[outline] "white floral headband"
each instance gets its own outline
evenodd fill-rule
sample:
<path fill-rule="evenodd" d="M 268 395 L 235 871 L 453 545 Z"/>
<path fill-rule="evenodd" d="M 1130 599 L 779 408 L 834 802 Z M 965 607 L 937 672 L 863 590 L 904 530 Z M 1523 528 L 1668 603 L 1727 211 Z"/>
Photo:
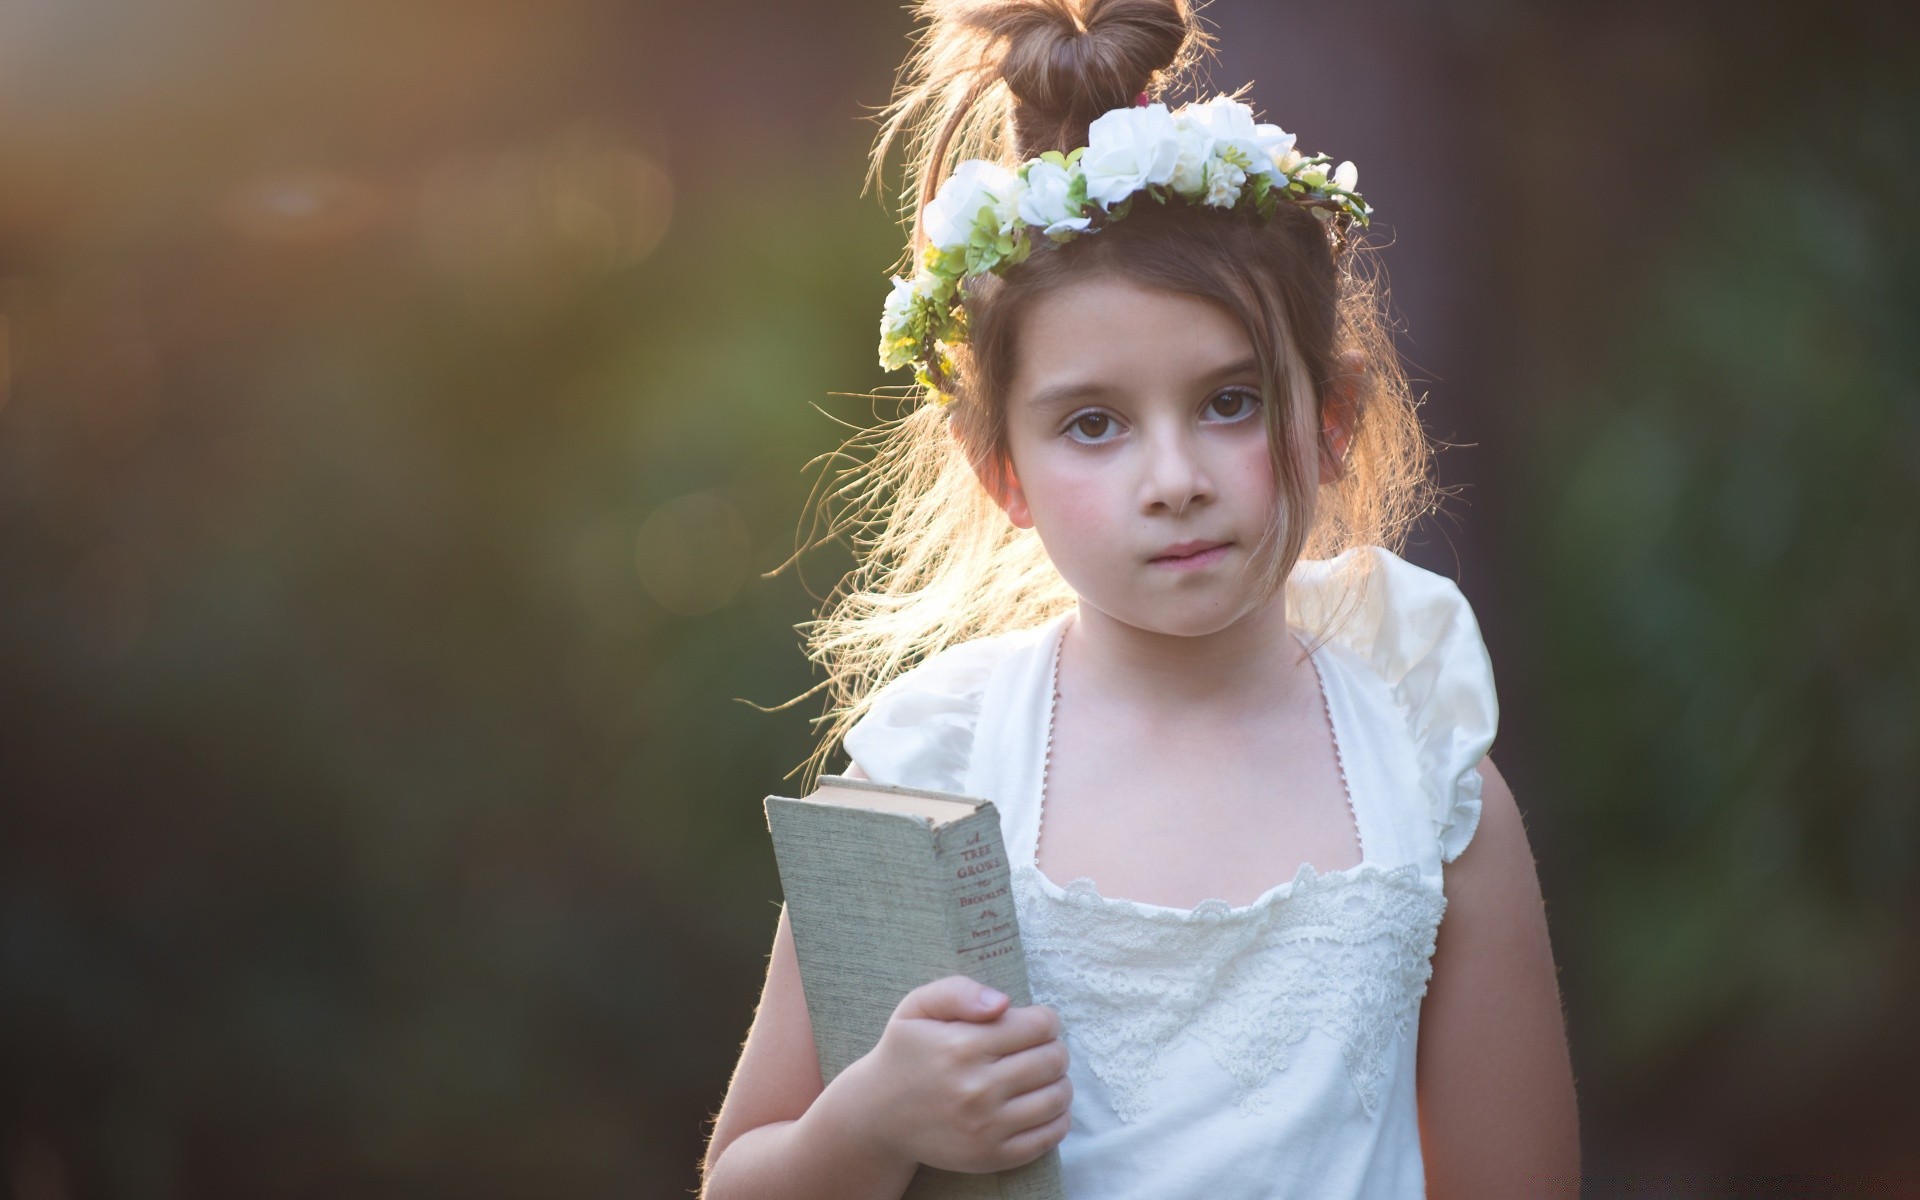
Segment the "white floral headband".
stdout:
<path fill-rule="evenodd" d="M 1282 199 L 1307 207 L 1324 222 L 1368 224 L 1372 210 L 1355 191 L 1358 171 L 1350 161 L 1331 168 L 1327 155 L 1304 156 L 1294 149 L 1295 136 L 1272 124 L 1255 124 L 1250 106 L 1225 96 L 1170 111 L 1164 103 L 1146 104 L 1108 111 L 1090 124 L 1088 145 L 1064 155 L 1051 150 L 1013 170 L 984 159 L 964 160 L 941 186 L 921 216 L 929 240 L 912 280 L 894 276 L 881 323 L 880 364 L 889 371 L 912 365 L 932 401 L 944 406 L 954 399 L 946 387 L 954 372 L 949 350 L 968 336 L 959 285 L 964 277 L 1002 272 L 1026 259 L 1042 236 L 1059 245 L 1125 216 L 1139 192 L 1163 204 L 1170 196 L 1220 209 L 1241 208 L 1269 220 Z"/>

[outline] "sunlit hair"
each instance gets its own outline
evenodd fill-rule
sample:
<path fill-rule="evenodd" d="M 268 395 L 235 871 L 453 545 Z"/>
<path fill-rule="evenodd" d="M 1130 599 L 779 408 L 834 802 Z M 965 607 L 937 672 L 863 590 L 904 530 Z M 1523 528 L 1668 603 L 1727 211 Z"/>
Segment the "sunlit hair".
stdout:
<path fill-rule="evenodd" d="M 1335 245 L 1309 212 L 1283 204 L 1269 224 L 1199 206 L 1136 204 L 1128 219 L 1062 246 L 1042 248 L 1004 275 L 970 277 L 963 286 L 969 341 L 955 349 L 956 397 L 948 407 L 918 403 L 846 443 L 855 465 L 841 469 L 827 536 L 849 535 L 859 563 L 827 600 L 820 618 L 803 624 L 810 659 L 826 669 L 824 729 L 806 768 L 808 788 L 881 687 L 928 656 L 967 640 L 1037 625 L 1077 602 L 1033 530 L 1014 527 L 988 490 L 1002 486 L 1008 461 L 1007 397 L 1024 312 L 1043 294 L 1098 275 L 1215 301 L 1241 321 L 1259 359 L 1278 505 L 1250 561 L 1262 566 L 1261 596 L 1272 601 L 1301 557 L 1324 559 L 1365 543 L 1399 550 L 1410 527 L 1437 499 L 1415 400 L 1394 349 L 1369 251 L 1354 240 Z M 1091 120 L 1145 92 L 1164 96 L 1212 45 L 1187 0 L 917 0 L 916 15 L 928 23 L 901 71 L 872 153 L 870 183 L 879 178 L 889 147 L 905 138 L 908 148 L 901 214 L 912 230 L 903 264 L 912 264 L 924 242 L 920 215 L 953 165 L 972 156 L 1013 166 L 1046 151 L 1084 146 Z M 1343 350 L 1363 356 L 1349 447 L 1338 483 L 1319 485 L 1320 463 L 1335 462 L 1321 436 L 1323 389 L 1340 373 Z M 1371 556 L 1357 554 L 1341 583 L 1348 598 L 1306 634 L 1317 648 L 1358 604 Z"/>

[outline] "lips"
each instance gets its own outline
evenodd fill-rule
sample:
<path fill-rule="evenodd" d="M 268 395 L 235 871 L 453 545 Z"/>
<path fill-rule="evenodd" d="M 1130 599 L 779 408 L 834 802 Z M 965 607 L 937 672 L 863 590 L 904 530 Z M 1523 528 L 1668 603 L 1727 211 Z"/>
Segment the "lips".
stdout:
<path fill-rule="evenodd" d="M 1228 542 L 1209 540 L 1196 540 L 1176 544 L 1165 548 L 1155 557 L 1154 561 L 1171 558 L 1185 558 L 1213 548 L 1229 545 Z"/>

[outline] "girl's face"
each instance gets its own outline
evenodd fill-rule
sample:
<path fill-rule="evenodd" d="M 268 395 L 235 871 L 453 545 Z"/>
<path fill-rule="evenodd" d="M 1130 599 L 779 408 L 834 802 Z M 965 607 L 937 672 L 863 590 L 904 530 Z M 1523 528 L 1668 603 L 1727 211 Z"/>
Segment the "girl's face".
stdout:
<path fill-rule="evenodd" d="M 1014 525 L 1035 529 L 1052 561 L 1083 603 L 1138 629 L 1193 637 L 1226 628 L 1255 608 L 1260 571 L 1249 557 L 1274 513 L 1277 495 L 1257 362 L 1249 337 L 1237 318 L 1216 303 L 1107 276 L 1077 282 L 1037 297 L 1024 315 L 1008 397 L 1008 435 L 1014 480 L 1000 500 Z M 1187 557 L 1190 542 L 1214 548 Z"/>

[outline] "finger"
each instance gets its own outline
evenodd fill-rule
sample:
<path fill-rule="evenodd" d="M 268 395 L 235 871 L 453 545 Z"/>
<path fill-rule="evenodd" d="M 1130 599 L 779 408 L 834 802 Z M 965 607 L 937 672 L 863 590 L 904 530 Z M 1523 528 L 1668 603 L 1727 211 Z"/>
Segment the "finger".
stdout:
<path fill-rule="evenodd" d="M 1051 1121 L 1022 1132 L 1007 1140 L 1001 1147 L 1010 1166 L 1019 1166 L 1031 1162 L 1060 1144 L 1071 1130 L 1071 1121 L 1068 1114 L 1063 1113 Z"/>
<path fill-rule="evenodd" d="M 1062 1079 L 1014 1098 L 1002 1105 L 1000 1120 L 1004 1127 L 1019 1131 L 1026 1131 L 1038 1126 L 1043 1126 L 1070 1112 L 1073 1092 L 1070 1080 Z"/>
<path fill-rule="evenodd" d="M 1052 1083 L 1067 1075 L 1069 1062 L 1068 1049 L 1063 1039 L 1054 1040 L 1021 1050 L 1002 1058 L 991 1066 L 992 1077 L 1008 1096 L 1017 1096 Z"/>
<path fill-rule="evenodd" d="M 981 1030 L 983 1051 L 1002 1057 L 1059 1038 L 1062 1033 L 1062 1024 L 1055 1010 L 1047 1005 L 1030 1005 L 1009 1009 L 996 1020 Z"/>
<path fill-rule="evenodd" d="M 999 1017 L 1010 1001 L 1004 993 L 988 988 L 964 975 L 953 975 L 932 981 L 909 992 L 896 1007 L 895 1015 L 904 1018 L 919 1018 L 953 1021 L 987 1022 Z"/>

